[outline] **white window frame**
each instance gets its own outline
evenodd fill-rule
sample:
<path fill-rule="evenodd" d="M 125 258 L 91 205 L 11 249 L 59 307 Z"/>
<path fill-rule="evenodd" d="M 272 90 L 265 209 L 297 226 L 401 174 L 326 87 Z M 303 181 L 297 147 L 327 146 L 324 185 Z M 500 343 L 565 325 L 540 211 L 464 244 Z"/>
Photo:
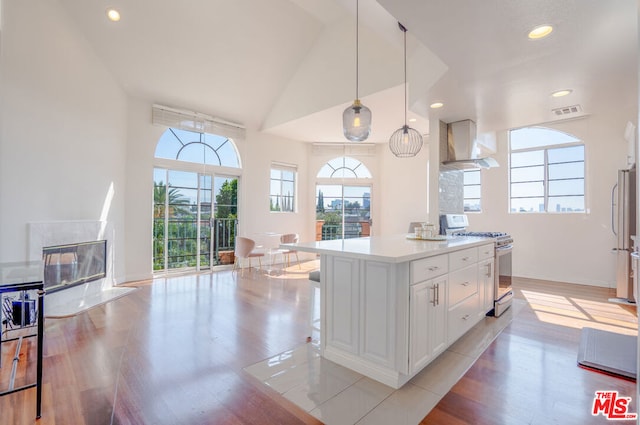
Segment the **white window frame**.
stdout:
<path fill-rule="evenodd" d="M 586 181 L 586 147 L 583 141 L 570 142 L 557 144 L 547 144 L 535 147 L 516 149 L 511 149 L 511 141 L 509 145 L 509 214 L 552 214 L 556 213 L 561 214 L 585 214 L 587 210 Z M 529 211 L 525 211 L 511 210 L 512 199 L 536 198 L 540 196 L 530 197 L 513 197 L 512 192 L 512 186 L 514 183 L 512 179 L 512 173 L 514 169 L 521 169 L 527 166 L 522 166 L 514 167 L 511 161 L 511 155 L 515 153 L 522 153 L 525 152 L 543 152 L 543 163 L 531 166 L 543 166 L 543 180 L 532 180 L 528 182 L 541 182 L 543 186 L 543 195 L 544 211 L 537 210 Z M 584 201 L 582 210 L 560 211 L 550 210 L 549 200 L 558 196 L 549 194 L 550 181 L 569 180 L 572 179 L 550 179 L 549 174 L 549 169 L 550 165 L 560 164 L 581 163 L 583 164 L 583 176 L 581 177 L 583 181 L 582 194 L 571 194 L 562 196 L 582 196 Z M 549 164 L 549 151 L 573 147 L 582 146 L 584 154 L 581 160 Z M 562 132 L 561 131 L 549 128 L 546 130 Z M 528 183 L 526 181 L 516 183 Z"/>
<path fill-rule="evenodd" d="M 464 173 L 463 178 L 463 197 L 464 213 L 482 213 L 482 176 L 481 169 L 472 169 L 470 170 L 463 170 Z M 479 198 L 474 198 L 466 197 L 466 187 L 474 187 L 477 186 L 479 190 Z M 464 182 L 467 173 L 473 173 L 478 173 L 478 183 L 468 184 Z M 467 209 L 466 204 L 468 200 L 478 200 L 479 209 Z"/>
<path fill-rule="evenodd" d="M 292 164 L 288 164 L 272 162 L 270 169 L 269 189 L 270 211 L 272 213 L 297 213 L 298 210 L 297 205 L 297 193 L 298 183 L 297 166 Z M 279 197 L 278 202 L 281 209 L 286 197 L 283 192 L 285 182 L 293 182 L 293 192 L 290 201 L 286 201 L 292 205 L 289 210 L 272 210 L 272 200 L 274 196 Z M 281 174 L 280 178 L 274 179 L 272 176 L 273 170 L 281 172 L 291 172 L 294 180 L 284 180 Z M 278 181 L 280 189 L 278 194 L 271 193 L 271 188 L 274 181 Z"/>

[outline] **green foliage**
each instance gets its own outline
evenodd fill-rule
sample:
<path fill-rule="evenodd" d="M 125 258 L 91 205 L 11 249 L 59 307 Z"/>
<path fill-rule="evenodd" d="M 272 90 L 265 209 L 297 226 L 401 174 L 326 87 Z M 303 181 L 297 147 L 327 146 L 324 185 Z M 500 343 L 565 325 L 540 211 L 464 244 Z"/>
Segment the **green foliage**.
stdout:
<path fill-rule="evenodd" d="M 342 222 L 342 217 L 340 212 L 321 212 L 316 214 L 316 219 L 319 220 L 324 220 L 326 225 L 340 225 Z"/>
<path fill-rule="evenodd" d="M 237 186 L 238 180 L 234 179 L 232 180 L 228 180 L 223 183 L 216 197 L 216 205 L 217 209 L 216 214 L 216 218 L 235 218 L 237 215 Z"/>

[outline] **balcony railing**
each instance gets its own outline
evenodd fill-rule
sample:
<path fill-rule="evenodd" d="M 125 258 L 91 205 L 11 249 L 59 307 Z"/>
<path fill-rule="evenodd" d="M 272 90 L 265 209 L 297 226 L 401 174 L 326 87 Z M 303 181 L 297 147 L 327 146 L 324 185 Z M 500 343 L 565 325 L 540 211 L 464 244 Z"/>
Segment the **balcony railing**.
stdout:
<path fill-rule="evenodd" d="M 338 224 L 337 225 L 327 224 L 322 225 L 322 240 L 327 240 L 342 239 L 342 225 Z M 365 235 L 362 234 L 362 227 L 360 223 L 345 223 L 344 232 L 344 239 L 357 238 Z"/>
<path fill-rule="evenodd" d="M 167 242 L 168 251 L 167 256 L 167 269 L 175 269 L 189 267 L 195 267 L 197 263 L 197 246 L 200 245 L 200 268 L 207 268 L 210 264 L 210 253 L 212 248 L 214 253 L 212 265 L 233 263 L 233 252 L 235 248 L 235 236 L 237 232 L 237 218 L 218 218 L 217 219 L 200 221 L 200 238 L 198 242 L 197 233 L 198 220 L 188 219 L 170 220 L 169 235 Z M 154 264 L 154 270 L 164 270 L 164 218 L 159 218 L 154 226 Z M 210 241 L 213 236 L 213 247 Z M 211 230 L 210 225 L 214 225 Z"/>

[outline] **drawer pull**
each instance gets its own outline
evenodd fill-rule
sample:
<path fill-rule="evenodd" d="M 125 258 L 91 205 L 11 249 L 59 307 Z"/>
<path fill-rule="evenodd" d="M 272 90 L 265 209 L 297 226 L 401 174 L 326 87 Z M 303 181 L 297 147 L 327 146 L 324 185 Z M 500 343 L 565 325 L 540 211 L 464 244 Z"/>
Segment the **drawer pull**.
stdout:
<path fill-rule="evenodd" d="M 464 261 L 468 261 L 469 259 L 469 257 L 464 257 L 460 260 Z"/>
<path fill-rule="evenodd" d="M 467 314 L 461 318 L 463 319 L 461 320 L 465 320 L 465 321 L 469 319 L 470 316 L 471 315 Z"/>
<path fill-rule="evenodd" d="M 467 287 L 465 286 L 469 286 L 470 282 L 466 281 L 464 282 L 462 282 L 461 285 Z"/>
<path fill-rule="evenodd" d="M 428 268 L 429 269 L 427 270 L 432 272 L 437 270 L 441 268 L 438 266 L 432 266 Z"/>

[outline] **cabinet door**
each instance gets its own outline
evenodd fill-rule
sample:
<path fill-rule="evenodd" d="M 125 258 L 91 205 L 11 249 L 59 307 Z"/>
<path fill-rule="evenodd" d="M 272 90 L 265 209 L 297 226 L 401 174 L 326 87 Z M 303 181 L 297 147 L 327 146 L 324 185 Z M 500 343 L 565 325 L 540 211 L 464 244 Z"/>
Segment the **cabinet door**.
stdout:
<path fill-rule="evenodd" d="M 448 289 L 449 285 L 447 275 L 432 281 L 435 286 L 436 304 L 429 306 L 430 312 L 429 316 L 430 350 L 433 357 L 437 356 L 447 348 L 447 305 Z"/>
<path fill-rule="evenodd" d="M 393 264 L 373 261 L 365 261 L 360 286 L 360 349 L 359 354 L 364 358 L 386 367 L 394 368 L 396 364 L 396 310 L 398 306 L 396 299 L 396 292 L 397 284 Z"/>
<path fill-rule="evenodd" d="M 419 371 L 446 348 L 447 338 L 447 329 L 446 322 L 447 312 L 446 303 L 447 277 L 443 276 L 437 279 L 413 285 L 410 290 L 410 342 L 409 361 L 411 373 Z"/>
<path fill-rule="evenodd" d="M 429 362 L 430 358 L 428 327 L 429 319 L 429 303 L 435 303 L 434 290 L 434 285 L 432 281 L 428 281 L 417 284 L 411 286 L 410 291 L 410 342 L 409 361 L 411 373 L 419 370 Z"/>
<path fill-rule="evenodd" d="M 494 260 L 492 257 L 491 259 L 487 259 L 478 263 L 478 276 L 480 284 L 480 290 L 482 294 L 483 304 L 483 313 L 485 314 L 493 308 L 494 296 Z"/>
<path fill-rule="evenodd" d="M 357 354 L 359 343 L 359 318 L 360 314 L 359 303 L 360 284 L 359 263 L 357 259 L 327 256 L 325 261 L 327 269 L 326 278 L 326 293 L 327 301 L 323 307 L 326 312 L 326 345 L 335 347 L 345 351 Z"/>

